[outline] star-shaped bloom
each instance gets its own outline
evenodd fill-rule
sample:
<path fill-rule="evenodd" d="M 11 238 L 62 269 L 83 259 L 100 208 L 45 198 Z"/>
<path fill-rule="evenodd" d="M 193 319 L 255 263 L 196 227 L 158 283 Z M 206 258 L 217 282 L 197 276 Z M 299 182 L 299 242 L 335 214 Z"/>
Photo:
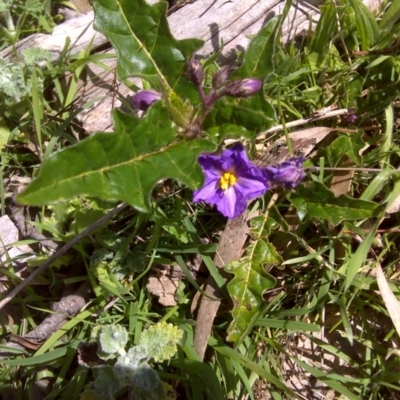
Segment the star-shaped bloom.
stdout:
<path fill-rule="evenodd" d="M 215 204 L 218 210 L 225 216 L 232 219 L 242 214 L 247 209 L 247 201 L 263 195 L 269 188 L 269 182 L 264 173 L 249 161 L 242 144 L 238 143 L 231 148 L 222 152 L 221 156 L 213 155 L 200 155 L 198 160 L 205 176 L 205 181 L 203 187 L 194 192 L 194 202 L 204 201 L 210 204 Z"/>
<path fill-rule="evenodd" d="M 302 165 L 305 159 L 301 157 L 295 157 L 281 163 L 275 166 L 269 166 L 263 169 L 263 171 L 267 179 L 273 184 L 281 185 L 287 188 L 292 188 L 296 187 L 305 176 Z"/>

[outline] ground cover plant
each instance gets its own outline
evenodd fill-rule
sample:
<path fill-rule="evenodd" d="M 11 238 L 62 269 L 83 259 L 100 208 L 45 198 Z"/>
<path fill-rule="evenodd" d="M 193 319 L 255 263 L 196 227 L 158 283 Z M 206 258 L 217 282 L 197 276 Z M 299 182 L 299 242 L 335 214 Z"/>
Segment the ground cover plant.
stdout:
<path fill-rule="evenodd" d="M 32 0 L 21 1 L 19 0 L 2 0 L 0 3 L 0 30 L 1 34 L 0 43 L 0 50 L 9 44 L 14 44 L 20 39 L 33 33 L 43 31 L 50 33 L 56 22 L 61 16 L 51 10 L 57 5 L 57 2 Z"/>
<path fill-rule="evenodd" d="M 5 399 L 57 398 L 62 399 L 241 399 L 324 398 L 377 399 L 400 398 L 398 273 L 399 197 L 398 101 L 400 69 L 398 59 L 399 1 L 384 3 L 374 14 L 359 0 L 326 1 L 316 28 L 282 44 L 282 25 L 292 4 L 288 0 L 282 14 L 269 20 L 233 65 L 220 65 L 217 53 L 206 60 L 194 56 L 203 43 L 199 39 L 177 40 L 169 32 L 165 1 L 151 6 L 142 0 L 93 0 L 95 27 L 109 39 L 117 54 L 117 77 L 136 92 L 131 103 L 113 111 L 114 130 L 83 137 L 76 120 L 77 79 L 89 61 L 102 62 L 90 50 L 52 62 L 47 52 L 33 48 L 16 61 L 0 59 L 1 119 L 1 212 L 20 224 L 24 240 L 5 247 L 2 264 L 0 395 Z M 30 259 L 12 256 L 11 249 L 18 245 L 31 245 Z M 61 78 L 68 71 L 73 76 L 66 87 Z M 132 78 L 141 78 L 140 89 Z"/>

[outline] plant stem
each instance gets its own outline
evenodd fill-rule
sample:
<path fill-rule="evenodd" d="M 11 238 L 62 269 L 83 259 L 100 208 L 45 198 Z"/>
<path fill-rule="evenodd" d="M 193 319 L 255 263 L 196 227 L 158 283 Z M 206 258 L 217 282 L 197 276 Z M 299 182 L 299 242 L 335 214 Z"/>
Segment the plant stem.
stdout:
<path fill-rule="evenodd" d="M 11 14 L 9 10 L 2 12 L 2 18 L 8 31 L 8 35 L 13 38 L 15 37 L 16 33 L 15 25 L 14 24 Z"/>

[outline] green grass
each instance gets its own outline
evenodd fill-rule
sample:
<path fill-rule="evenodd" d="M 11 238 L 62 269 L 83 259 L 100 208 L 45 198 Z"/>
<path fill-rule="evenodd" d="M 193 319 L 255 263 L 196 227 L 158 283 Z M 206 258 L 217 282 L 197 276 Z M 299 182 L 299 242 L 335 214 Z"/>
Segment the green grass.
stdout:
<path fill-rule="evenodd" d="M 153 364 L 162 380 L 170 384 L 183 399 L 318 399 L 333 393 L 336 399 L 400 399 L 399 337 L 378 286 L 375 267 L 380 264 L 395 296 L 399 300 L 399 212 L 395 205 L 399 197 L 399 118 L 400 68 L 396 38 L 400 29 L 398 0 L 389 2 L 373 16 L 355 1 L 344 1 L 323 5 L 321 21 L 315 32 L 281 47 L 275 55 L 274 70 L 265 85 L 266 96 L 273 104 L 285 134 L 290 138 L 286 123 L 312 115 L 324 107 L 351 108 L 359 118 L 353 123 L 339 117 L 311 122 L 305 127 L 322 126 L 343 130 L 332 133 L 315 148 L 306 165 L 333 167 L 381 168 L 380 172 L 355 172 L 345 194 L 351 198 L 378 202 L 381 207 L 374 217 L 335 221 L 335 210 L 317 208 L 310 198 L 306 205 L 313 216 L 301 220 L 302 213 L 291 219 L 289 205 L 303 209 L 296 192 L 282 191 L 261 234 L 269 233 L 267 239 L 277 250 L 282 262 L 262 265 L 276 280 L 276 286 L 264 293 L 258 318 L 251 321 L 243 339 L 236 346 L 226 340 L 233 307 L 220 272 L 214 265 L 213 255 L 226 222 L 221 216 L 203 205 L 192 204 L 192 191 L 172 181 L 161 182 L 153 192 L 151 214 L 142 214 L 128 207 L 80 240 L 8 305 L 1 320 L 0 333 L 3 343 L 9 342 L 10 334 L 23 336 L 51 314 L 51 303 L 60 299 L 66 286 L 75 289 L 83 282 L 89 282 L 92 291 L 85 307 L 44 340 L 40 347 L 11 355 L 0 361 L 0 394 L 5 399 L 31 399 L 38 390 L 47 399 L 79 399 L 86 385 L 94 380 L 95 371 L 78 363 L 79 346 L 90 342 L 94 327 L 120 323 L 128 330 L 130 343 L 137 345 L 143 331 L 154 322 L 167 321 L 183 329 L 184 335 L 176 355 L 168 362 Z M 73 118 L 81 109 L 74 109 L 74 101 L 80 97 L 77 81 L 89 61 L 102 62 L 88 50 L 71 59 L 66 58 L 44 69 L 23 67 L 25 77 L 37 82 L 45 90 L 31 90 L 17 100 L 0 93 L 2 117 L 0 121 L 8 135 L 7 146 L 1 148 L 1 214 L 6 216 L 13 189 L 12 176 L 35 178 L 40 163 L 55 151 L 73 145 L 81 136 Z M 96 199 L 77 198 L 66 203 L 30 209 L 33 228 L 58 243 L 67 243 L 116 205 Z M 224 296 L 222 311 L 215 319 L 204 364 L 192 348 L 197 315 L 190 310 L 205 278 L 211 274 L 223 286 Z M 165 307 L 147 289 L 148 278 L 159 264 L 181 268 L 183 278 L 178 281 L 175 306 Z M 336 171 L 322 169 L 309 172 L 305 185 L 331 186 Z M 36 257 L 28 262 L 28 273 L 50 257 L 49 250 L 34 239 L 30 244 Z M 10 290 L 21 281 L 7 260 L 0 268 Z M 198 257 L 204 262 L 203 270 L 194 276 L 190 272 Z M 253 206 L 264 213 L 270 194 Z M 60 83 L 64 72 L 72 73 L 67 89 Z M 264 397 L 254 388 L 261 384 L 266 386 Z M 211 63 L 209 72 L 217 67 Z"/>

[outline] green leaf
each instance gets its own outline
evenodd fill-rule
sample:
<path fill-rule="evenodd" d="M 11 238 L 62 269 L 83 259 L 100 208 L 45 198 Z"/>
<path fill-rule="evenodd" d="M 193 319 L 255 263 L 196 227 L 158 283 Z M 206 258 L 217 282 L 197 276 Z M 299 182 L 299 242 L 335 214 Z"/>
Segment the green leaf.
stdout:
<path fill-rule="evenodd" d="M 1 363 L 5 365 L 16 366 L 37 366 L 41 364 L 47 365 L 63 357 L 67 354 L 68 348 L 65 346 L 48 352 L 44 354 L 36 355 L 26 358 L 20 357 L 10 360 L 2 360 Z M 8 351 L 8 348 L 4 347 L 2 348 Z"/>
<path fill-rule="evenodd" d="M 276 121 L 275 111 L 271 103 L 266 100 L 263 91 L 261 90 L 250 98 L 241 99 L 223 98 L 219 100 L 213 108 L 205 121 L 204 128 L 213 131 L 218 131 L 221 139 L 225 137 L 239 137 L 242 135 L 248 137 L 252 137 L 251 132 L 258 133 L 271 127 Z M 234 125 L 234 128 L 232 132 L 226 129 Z"/>
<path fill-rule="evenodd" d="M 238 351 L 229 347 L 224 343 L 219 342 L 214 338 L 210 336 L 208 343 L 215 351 L 225 356 L 226 357 L 236 361 L 256 374 L 277 387 L 286 393 L 290 399 L 300 398 L 278 378 L 272 373 L 271 373 L 261 365 L 258 364 L 242 354 Z"/>
<path fill-rule="evenodd" d="M 369 201 L 371 200 L 381 192 L 383 188 L 388 182 L 392 177 L 398 175 L 398 171 L 389 168 L 385 168 L 377 174 L 365 189 L 361 196 L 361 199 Z"/>
<path fill-rule="evenodd" d="M 400 0 L 393 0 L 385 13 L 379 23 L 379 25 L 382 29 L 387 30 L 388 30 L 399 20 L 400 16 Z"/>
<path fill-rule="evenodd" d="M 319 218 L 327 220 L 334 225 L 336 225 L 343 220 L 355 220 L 367 218 L 375 215 L 380 210 L 380 206 L 374 202 L 357 199 L 352 198 L 346 195 L 342 195 L 337 197 L 327 188 L 322 184 L 318 182 L 313 182 L 308 186 L 300 185 L 296 190 L 296 194 L 292 195 L 290 199 L 296 207 L 301 219 L 307 218 Z"/>
<path fill-rule="evenodd" d="M 331 42 L 331 38 L 336 34 L 337 30 L 337 25 L 334 5 L 331 0 L 320 7 L 321 11 L 321 16 L 319 20 L 312 39 L 310 47 L 310 53 L 314 52 L 318 54 L 318 62 L 321 63 L 325 55 Z"/>
<path fill-rule="evenodd" d="M 361 131 L 357 134 L 351 135 L 350 138 L 350 145 L 346 154 L 354 162 L 359 165 L 363 164 L 362 163 L 362 158 L 360 154 L 362 154 L 362 149 L 365 148 L 366 144 L 363 138 L 363 132 Z"/>
<path fill-rule="evenodd" d="M 9 8 L 10 10 L 12 4 L 11 3 L 11 2 L 4 0 L 0 0 L 0 11 L 1 13 L 9 11 Z"/>
<path fill-rule="evenodd" d="M 265 271 L 265 265 L 275 263 L 281 260 L 271 244 L 259 238 L 246 249 L 246 255 L 239 260 L 230 264 L 225 267 L 226 271 L 236 276 L 228 283 L 227 288 L 235 306 L 232 312 L 233 320 L 228 329 L 228 340 L 237 343 L 245 338 L 247 333 L 254 325 L 255 321 L 260 314 L 264 304 L 263 293 L 275 285 L 275 280 L 270 274 Z M 259 228 L 261 232 L 264 227 Z"/>
<path fill-rule="evenodd" d="M 210 365 L 203 362 L 187 359 L 183 359 L 184 367 L 187 373 L 190 378 L 190 382 L 193 392 L 197 392 L 201 391 L 205 393 L 207 399 L 220 400 L 225 399 L 221 385 L 222 387 L 220 380 L 215 371 Z M 170 363 L 178 368 L 181 368 L 181 365 L 176 362 Z"/>
<path fill-rule="evenodd" d="M 118 378 L 115 374 L 114 370 L 111 366 L 107 365 L 93 368 L 92 370 L 96 378 L 92 385 L 92 389 L 91 391 L 86 388 L 87 394 L 91 393 L 96 396 L 97 400 L 106 400 L 113 399 L 115 394 L 123 388 L 123 384 Z"/>
<path fill-rule="evenodd" d="M 353 10 L 356 16 L 355 21 L 359 36 L 361 41 L 362 47 L 365 50 L 369 50 L 371 46 L 375 44 L 380 34 L 379 27 L 375 17 L 364 3 L 360 0 L 346 0 L 345 4 L 348 3 Z"/>
<path fill-rule="evenodd" d="M 280 44 L 277 28 L 281 26 L 279 25 L 281 17 L 275 17 L 268 22 L 265 27 L 263 27 L 251 41 L 245 55 L 244 61 L 242 65 L 235 73 L 233 77 L 247 78 L 251 77 L 255 78 L 264 79 L 274 71 L 274 64 L 277 45 Z"/>
<path fill-rule="evenodd" d="M 279 329 L 285 329 L 291 331 L 320 332 L 321 328 L 319 325 L 315 324 L 298 321 L 283 320 L 279 319 L 269 318 L 259 318 L 255 325 L 265 327 Z"/>
<path fill-rule="evenodd" d="M 252 132 L 258 133 L 271 127 L 276 121 L 276 116 L 275 111 L 271 103 L 266 100 L 263 90 L 248 98 L 234 99 L 226 97 L 219 100 L 213 108 L 205 121 L 204 128 L 215 135 L 218 133 L 220 139 L 226 137 L 233 138 L 242 136 L 252 138 Z M 252 39 L 246 52 L 242 66 L 231 76 L 232 79 L 249 78 L 257 78 L 263 80 L 274 71 L 274 63 L 277 46 L 279 42 L 280 22 L 280 18 L 274 18 Z"/>
<path fill-rule="evenodd" d="M 25 64 L 29 66 L 33 66 L 44 60 L 49 62 L 51 61 L 52 53 L 49 51 L 45 49 L 38 47 L 30 47 L 21 51 L 24 61 Z"/>
<path fill-rule="evenodd" d="M 23 204 L 33 204 L 40 205 L 62 201 L 80 195 L 94 196 L 109 201 L 125 201 L 140 211 L 148 212 L 150 208 L 149 195 L 156 182 L 166 178 L 176 179 L 193 188 L 202 182 L 202 173 L 197 163 L 197 158 L 200 153 L 213 151 L 216 145 L 205 139 L 197 139 L 189 141 L 182 140 L 178 142 L 175 138 L 175 126 L 168 118 L 168 113 L 161 103 L 153 106 L 146 117 L 141 119 L 115 110 L 114 115 L 115 133 L 100 132 L 77 144 L 56 153 L 45 160 L 36 180 L 19 196 L 18 201 Z"/>
<path fill-rule="evenodd" d="M 11 102 L 18 102 L 23 97 L 27 95 L 29 89 L 25 80 L 24 66 L 21 62 L 17 63 L 18 62 L 8 63 L 4 58 L 0 57 L 0 92 L 4 92 L 6 100 L 14 100 Z"/>
<path fill-rule="evenodd" d="M 323 61 L 335 35 L 338 33 L 338 26 L 344 32 L 351 36 L 354 29 L 354 23 L 363 49 L 368 50 L 376 42 L 379 37 L 379 28 L 375 18 L 366 5 L 360 0 L 343 0 L 338 3 L 331 1 L 324 4 L 321 8 L 321 17 L 319 21 L 311 43 L 311 52 L 318 53 L 318 65 Z"/>
<path fill-rule="evenodd" d="M 342 377 L 337 375 L 331 374 L 327 374 L 324 370 L 312 367 L 305 362 L 294 356 L 290 356 L 290 358 L 306 371 L 312 375 L 317 379 L 321 380 L 325 384 L 341 394 L 347 399 L 352 400 L 359 400 L 360 398 L 359 396 L 352 392 L 338 380 Z"/>
<path fill-rule="evenodd" d="M 123 354 L 118 357 L 117 361 L 114 366 L 114 371 L 121 381 L 127 382 L 131 379 L 132 375 L 139 365 L 149 358 L 147 348 L 141 345 L 136 345 L 138 346 L 131 347 L 126 354 Z"/>
<path fill-rule="evenodd" d="M 359 132 L 361 133 L 349 136 L 346 135 L 340 136 L 332 142 L 330 146 L 327 149 L 327 157 L 330 165 L 334 166 L 338 166 L 344 155 L 346 155 L 359 165 L 361 165 L 362 160 L 360 154 L 361 149 L 365 147 L 365 143 L 362 137 L 363 132 Z"/>
<path fill-rule="evenodd" d="M 167 395 L 164 389 L 163 384 L 156 371 L 146 364 L 142 364 L 134 373 L 131 378 L 130 385 L 134 394 L 134 399 L 139 400 L 167 400 Z"/>
<path fill-rule="evenodd" d="M 126 278 L 127 272 L 121 264 L 119 257 L 115 257 L 113 252 L 111 252 L 103 248 L 94 250 L 90 258 L 90 269 L 94 277 L 98 280 L 101 291 L 106 297 L 110 295 L 110 293 L 119 296 L 129 291 L 129 289 L 123 286 L 120 281 Z M 98 239 L 98 235 L 96 235 L 96 239 Z"/>
<path fill-rule="evenodd" d="M 245 99 L 241 99 L 223 98 L 214 106 L 205 123 L 205 129 L 209 129 L 213 132 L 218 131 L 220 138 L 228 137 L 233 138 L 242 136 L 252 138 L 252 132 L 258 133 L 271 127 L 276 121 L 275 111 L 270 102 L 266 100 L 263 90 L 260 90 L 257 94 Z M 274 71 L 275 54 L 279 36 L 277 32 L 280 27 L 280 18 L 274 18 L 252 39 L 246 52 L 243 64 L 232 76 L 232 79 L 245 78 L 258 78 L 263 80 Z"/>
<path fill-rule="evenodd" d="M 334 140 L 330 146 L 326 148 L 327 156 L 327 160 L 329 164 L 329 165 L 336 166 L 339 164 L 343 157 L 347 152 L 349 150 L 350 144 L 349 138 L 345 136 L 339 136 L 338 138 Z"/>
<path fill-rule="evenodd" d="M 370 252 L 371 247 L 376 236 L 376 232 L 380 224 L 381 220 L 379 217 L 374 224 L 369 227 L 369 232 L 365 236 L 357 249 L 350 257 L 348 261 L 343 264 L 339 271 L 346 275 L 345 285 L 344 290 L 347 291 L 354 282 L 358 272 L 364 264 Z M 376 194 L 380 192 L 385 182 L 393 175 L 397 175 L 397 171 L 386 169 L 379 173 L 369 185 L 363 195 L 366 198 L 371 198 Z M 382 202 L 385 206 L 381 211 L 381 215 L 383 215 L 400 193 L 400 183 L 397 181 L 386 201 Z"/>
<path fill-rule="evenodd" d="M 113 324 L 109 325 L 103 326 L 99 335 L 99 349 L 103 352 L 109 354 L 115 354 L 113 353 L 124 354 L 125 352 L 125 346 L 128 341 L 128 333 L 124 327 L 118 324 L 114 325 Z"/>
<path fill-rule="evenodd" d="M 196 50 L 202 46 L 203 41 L 197 39 L 177 40 L 171 34 L 166 16 L 167 2 L 162 1 L 150 6 L 145 0 L 93 0 L 95 15 L 94 27 L 108 38 L 117 52 L 118 60 L 117 71 L 119 80 L 132 76 L 141 77 L 149 82 L 152 87 L 157 88 L 160 84 L 160 79 L 164 81 L 162 85 L 169 89 L 176 86 L 178 81 L 181 77 L 186 61 Z"/>
<path fill-rule="evenodd" d="M 6 145 L 11 133 L 7 126 L 4 122 L 2 118 L 0 118 L 0 154 L 1 154 L 5 146 Z"/>
<path fill-rule="evenodd" d="M 183 331 L 177 327 L 164 321 L 153 325 L 146 330 L 142 332 L 140 339 L 140 345 L 144 346 L 147 350 L 149 358 L 153 358 L 156 362 L 160 362 L 171 359 L 177 351 L 177 346 L 183 335 Z"/>

